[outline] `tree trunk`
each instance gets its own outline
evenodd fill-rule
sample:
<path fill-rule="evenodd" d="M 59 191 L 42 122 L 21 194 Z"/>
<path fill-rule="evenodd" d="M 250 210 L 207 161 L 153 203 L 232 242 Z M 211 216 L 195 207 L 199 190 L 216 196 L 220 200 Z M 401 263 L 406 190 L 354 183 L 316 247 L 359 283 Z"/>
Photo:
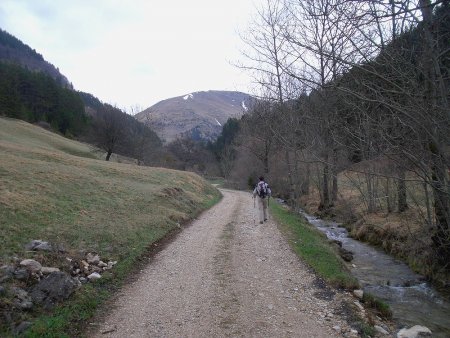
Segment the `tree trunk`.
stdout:
<path fill-rule="evenodd" d="M 398 203 L 398 212 L 400 213 L 405 211 L 408 209 L 407 198 L 406 186 L 405 175 L 405 170 L 401 168 L 400 167 L 399 174 L 399 175 L 397 187 Z"/>
<path fill-rule="evenodd" d="M 370 173 L 369 173 L 367 174 L 366 175 L 367 194 L 368 206 L 368 212 L 371 213 L 375 212 L 375 208 L 374 191 L 374 175 Z"/>
<path fill-rule="evenodd" d="M 287 170 L 289 186 L 289 197 L 291 205 L 295 202 L 295 194 L 293 180 L 291 169 L 291 166 L 289 152 L 287 149 L 285 152 L 285 157 L 287 168 L 289 170 Z"/>
<path fill-rule="evenodd" d="M 392 204 L 390 188 L 390 177 L 386 178 L 385 191 L 386 198 L 387 210 L 388 213 L 392 213 L 393 212 L 393 208 Z"/>
<path fill-rule="evenodd" d="M 306 165 L 306 171 L 304 179 L 302 183 L 301 190 L 302 194 L 304 195 L 308 195 L 310 191 L 310 178 L 311 172 L 310 165 L 308 162 Z"/>
<path fill-rule="evenodd" d="M 318 206 L 320 210 L 325 210 L 329 209 L 330 205 L 330 198 L 329 185 L 330 167 L 328 161 L 328 155 L 326 155 L 325 160 L 323 171 L 323 183 L 322 190 L 323 200 L 322 205 Z"/>
<path fill-rule="evenodd" d="M 332 174 L 333 178 L 332 185 L 332 204 L 337 201 L 338 193 L 338 179 L 337 162 L 338 158 L 337 157 L 337 149 L 334 149 L 333 152 L 333 167 Z"/>
<path fill-rule="evenodd" d="M 108 150 L 106 157 L 106 161 L 109 161 L 112 154 L 112 151 L 110 150 Z"/>

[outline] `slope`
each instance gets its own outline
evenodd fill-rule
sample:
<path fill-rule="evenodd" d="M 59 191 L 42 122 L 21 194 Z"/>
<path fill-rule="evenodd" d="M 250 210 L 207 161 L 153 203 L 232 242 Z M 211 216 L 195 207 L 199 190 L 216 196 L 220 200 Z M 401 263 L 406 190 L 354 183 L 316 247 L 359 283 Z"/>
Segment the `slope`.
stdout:
<path fill-rule="evenodd" d="M 65 271 L 67 267 L 66 257 L 80 256 L 80 252 L 96 252 L 107 259 L 118 261 L 111 277 L 103 282 L 106 286 L 123 278 L 150 245 L 195 216 L 219 198 L 219 192 L 195 174 L 170 170 L 107 162 L 94 159 L 88 146 L 64 138 L 24 122 L 0 117 L 0 237 L 2 244 L 0 248 L 0 266 L 7 265 L 17 269 L 18 259 L 33 258 Z M 81 309 L 70 311 L 60 311 L 57 315 L 50 313 L 51 321 L 36 321 L 36 325 L 58 337 L 74 325 L 69 324 L 81 316 L 89 317 L 103 293 L 97 291 L 86 299 L 82 296 L 89 288 L 82 288 L 69 303 L 73 306 L 74 301 Z M 1 296 L 0 307 L 4 313 L 10 312 L 10 322 L 1 321 L 0 335 L 24 320 L 35 320 L 34 315 L 42 316 L 39 311 L 15 314 L 12 307 L 12 301 Z M 36 239 L 48 241 L 65 250 L 60 257 L 55 252 L 35 253 L 25 250 L 25 244 Z M 8 290 L 14 286 L 15 280 L 1 284 Z M 34 283 L 31 279 L 25 283 Z M 51 329 L 45 325 L 54 325 Z"/>
<path fill-rule="evenodd" d="M 168 142 L 172 141 L 180 136 L 187 136 L 194 139 L 211 140 L 215 140 L 221 132 L 222 126 L 230 117 L 239 117 L 247 110 L 251 103 L 252 99 L 250 95 L 244 93 L 232 91 L 203 91 L 188 94 L 184 96 L 176 97 L 161 101 L 137 114 L 136 118 L 150 126 L 158 135 L 162 139 Z"/>

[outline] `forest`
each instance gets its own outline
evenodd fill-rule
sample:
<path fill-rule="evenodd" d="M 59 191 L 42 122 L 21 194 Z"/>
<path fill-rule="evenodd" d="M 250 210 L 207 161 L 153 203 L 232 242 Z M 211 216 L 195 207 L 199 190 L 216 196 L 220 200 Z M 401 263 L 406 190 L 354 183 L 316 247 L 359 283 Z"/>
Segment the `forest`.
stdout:
<path fill-rule="evenodd" d="M 219 161 L 222 173 L 234 187 L 251 187 L 258 175 L 265 174 L 275 191 L 295 208 L 306 207 L 320 215 L 339 219 L 347 225 L 354 237 L 367 240 L 406 260 L 416 269 L 431 278 L 437 279 L 450 273 L 450 187 L 449 183 L 450 151 L 449 69 L 450 63 L 450 1 L 347 1 L 327 0 L 283 1 L 267 1 L 242 37 L 246 47 L 242 52 L 244 60 L 238 65 L 252 74 L 260 89 L 260 99 L 238 123 L 231 121 L 219 140 L 210 146 Z"/>

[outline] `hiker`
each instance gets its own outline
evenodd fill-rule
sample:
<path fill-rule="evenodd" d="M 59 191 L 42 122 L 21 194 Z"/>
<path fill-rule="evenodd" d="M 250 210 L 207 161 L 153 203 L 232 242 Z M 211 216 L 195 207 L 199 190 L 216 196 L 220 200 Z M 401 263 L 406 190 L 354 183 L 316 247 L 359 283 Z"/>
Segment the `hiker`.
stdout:
<path fill-rule="evenodd" d="M 264 181 L 264 177 L 260 175 L 259 180 L 259 181 L 255 188 L 253 192 L 253 198 L 257 198 L 258 203 L 259 215 L 260 224 L 263 224 L 264 221 L 267 221 L 267 213 L 268 201 L 271 195 L 271 190 L 268 184 Z"/>

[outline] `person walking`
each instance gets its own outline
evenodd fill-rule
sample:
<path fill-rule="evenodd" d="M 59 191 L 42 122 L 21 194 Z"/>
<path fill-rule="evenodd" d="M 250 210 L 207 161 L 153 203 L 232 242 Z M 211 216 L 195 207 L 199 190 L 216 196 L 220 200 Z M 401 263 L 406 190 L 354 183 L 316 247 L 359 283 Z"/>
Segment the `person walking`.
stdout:
<path fill-rule="evenodd" d="M 259 212 L 258 211 L 260 224 L 261 224 L 268 219 L 267 214 L 268 201 L 271 195 L 271 190 L 268 184 L 264 181 L 264 177 L 260 175 L 259 180 L 253 191 L 253 198 L 256 198 L 257 200 Z"/>

